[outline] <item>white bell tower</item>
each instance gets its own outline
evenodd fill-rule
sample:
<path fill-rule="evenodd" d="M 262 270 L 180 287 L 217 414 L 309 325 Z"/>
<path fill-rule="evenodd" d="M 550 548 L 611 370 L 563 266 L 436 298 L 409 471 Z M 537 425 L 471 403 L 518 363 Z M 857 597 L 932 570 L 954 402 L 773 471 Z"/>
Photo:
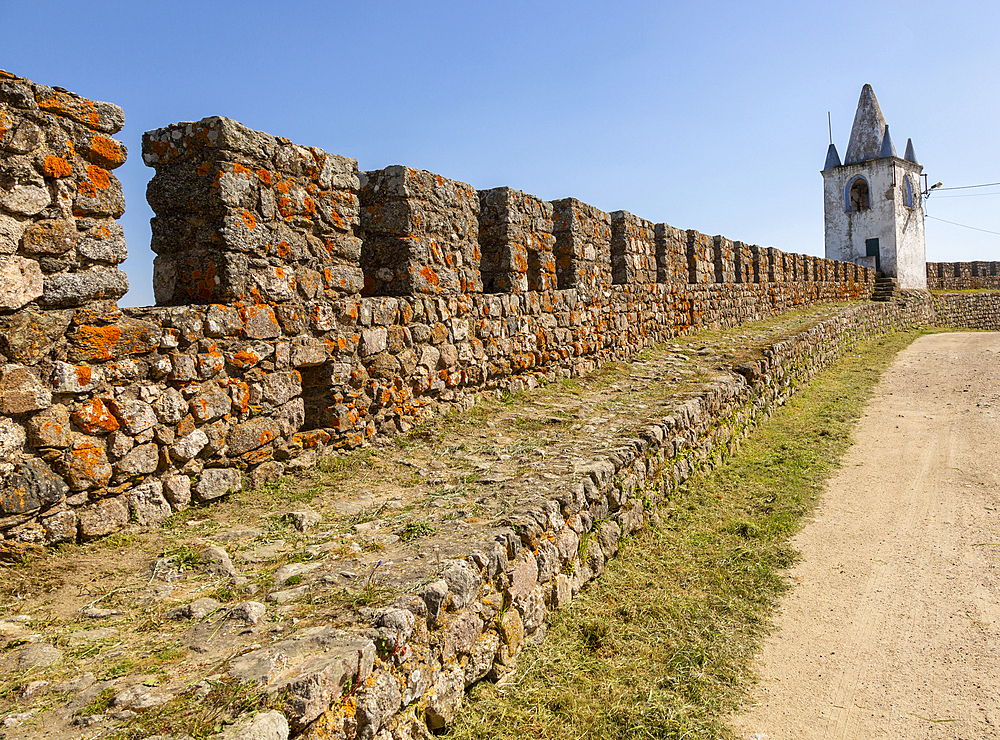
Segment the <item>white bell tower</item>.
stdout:
<path fill-rule="evenodd" d="M 834 144 L 830 143 L 824 168 L 825 242 L 825 258 L 866 265 L 876 269 L 884 276 L 896 278 L 900 289 L 927 289 L 923 202 L 920 187 L 922 168 L 916 161 L 912 141 L 908 140 L 903 159 L 898 157 L 872 88 L 866 84 L 862 90 L 843 165 Z"/>

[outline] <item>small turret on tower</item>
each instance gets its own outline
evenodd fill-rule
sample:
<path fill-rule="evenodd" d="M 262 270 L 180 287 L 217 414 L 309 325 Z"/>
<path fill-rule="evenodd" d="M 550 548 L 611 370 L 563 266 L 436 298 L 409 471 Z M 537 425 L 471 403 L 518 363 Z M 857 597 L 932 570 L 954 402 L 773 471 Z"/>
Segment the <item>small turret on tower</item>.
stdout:
<path fill-rule="evenodd" d="M 871 86 L 866 84 L 862 89 L 843 165 L 833 143 L 829 146 L 823 171 L 825 207 L 826 258 L 868 265 L 887 277 L 897 278 L 900 288 L 926 288 L 926 275 L 922 201 L 919 184 L 922 168 L 916 161 L 912 141 L 908 140 L 904 159 L 898 157 L 886 123 Z"/>
<path fill-rule="evenodd" d="M 829 146 L 825 163 L 823 170 L 827 170 L 842 166 L 842 163 L 836 148 L 835 144 L 831 143 Z"/>

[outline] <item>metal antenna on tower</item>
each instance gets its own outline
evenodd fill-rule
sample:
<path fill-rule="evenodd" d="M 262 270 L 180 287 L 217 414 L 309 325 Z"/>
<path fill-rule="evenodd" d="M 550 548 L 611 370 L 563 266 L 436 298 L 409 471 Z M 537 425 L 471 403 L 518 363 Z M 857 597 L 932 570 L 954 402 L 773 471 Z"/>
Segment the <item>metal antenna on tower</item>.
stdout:
<path fill-rule="evenodd" d="M 828 111 L 828 123 L 830 144 L 833 145 L 832 136 L 832 120 L 830 111 Z"/>

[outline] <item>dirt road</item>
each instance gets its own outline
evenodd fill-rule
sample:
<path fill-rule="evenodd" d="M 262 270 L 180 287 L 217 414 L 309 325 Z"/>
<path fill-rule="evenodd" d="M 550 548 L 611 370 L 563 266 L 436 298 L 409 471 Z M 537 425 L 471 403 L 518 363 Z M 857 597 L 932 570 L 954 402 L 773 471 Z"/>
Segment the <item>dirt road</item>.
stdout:
<path fill-rule="evenodd" d="M 896 740 L 956 738 L 975 740 L 1000 737 L 1000 334 L 939 334 L 922 338 L 902 352 L 882 380 L 855 433 L 856 440 L 830 484 L 813 521 L 794 540 L 804 559 L 791 573 L 792 589 L 784 599 L 775 630 L 757 661 L 761 680 L 754 699 L 760 703 L 731 720 L 738 737 L 757 740 L 892 738 Z"/>

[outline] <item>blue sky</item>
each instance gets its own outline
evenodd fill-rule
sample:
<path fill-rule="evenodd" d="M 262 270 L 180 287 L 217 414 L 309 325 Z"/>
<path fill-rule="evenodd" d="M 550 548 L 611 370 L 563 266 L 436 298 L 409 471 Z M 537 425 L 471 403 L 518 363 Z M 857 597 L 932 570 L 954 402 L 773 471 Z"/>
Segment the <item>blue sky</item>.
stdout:
<path fill-rule="evenodd" d="M 152 304 L 146 183 L 153 173 L 140 160 L 142 132 L 179 121 L 223 114 L 259 130 L 358 159 L 362 170 L 403 163 L 483 188 L 507 185 L 547 199 L 573 196 L 607 211 L 623 209 L 653 221 L 796 252 L 823 254 L 822 179 L 820 173 L 828 144 L 827 111 L 832 113 L 834 141 L 843 157 L 861 87 L 872 84 L 900 154 L 909 136 L 931 181 L 955 187 L 1000 181 L 1000 43 L 1000 5 L 995 0 L 962 2 L 686 2 L 452 2 L 207 2 L 133 3 L 0 0 L 0 69 L 124 107 L 127 125 L 118 136 L 129 148 L 129 161 L 116 172 L 125 189 L 130 292 L 119 305 Z M 928 215 L 1000 233 L 1000 187 L 934 193 Z M 927 220 L 928 260 L 1000 259 L 1000 236 Z"/>

